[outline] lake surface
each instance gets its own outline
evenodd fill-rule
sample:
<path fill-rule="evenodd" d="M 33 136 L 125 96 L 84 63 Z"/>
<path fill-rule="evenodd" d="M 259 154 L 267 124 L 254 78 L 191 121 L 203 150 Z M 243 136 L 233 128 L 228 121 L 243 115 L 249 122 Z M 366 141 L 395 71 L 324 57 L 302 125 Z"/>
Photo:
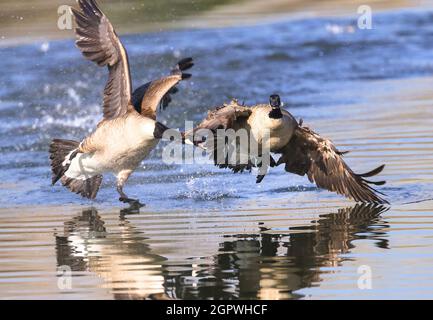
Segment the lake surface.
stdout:
<path fill-rule="evenodd" d="M 286 174 L 281 167 L 271 171 L 259 186 L 251 174 L 235 174 L 206 165 L 164 165 L 160 160 L 163 143 L 131 178 L 125 189 L 128 195 L 139 198 L 147 204 L 137 215 L 127 211 L 117 200 L 113 177 L 107 175 L 95 202 L 84 200 L 59 186 L 51 187 L 47 149 L 50 140 L 56 137 L 80 139 L 90 132 L 101 117 L 100 100 L 108 72 L 82 59 L 72 40 L 56 41 L 0 49 L 2 71 L 0 79 L 0 298 L 86 299 L 165 298 L 194 299 L 313 299 L 394 298 L 433 299 L 433 91 L 433 11 L 399 10 L 374 16 L 374 30 L 358 30 L 355 18 L 289 20 L 260 26 L 156 33 L 121 37 L 129 51 L 134 87 L 168 72 L 180 57 L 193 56 L 196 62 L 191 81 L 184 82 L 170 107 L 159 118 L 168 126 L 182 128 L 185 120 L 200 121 L 210 108 L 235 97 L 247 104 L 264 103 L 273 92 L 281 94 L 286 109 L 321 134 L 330 138 L 343 150 L 351 150 L 345 160 L 359 173 L 384 163 L 386 167 L 382 175 L 388 183 L 379 189 L 388 195 L 390 207 L 357 205 L 337 195 L 318 189 L 302 177 Z M 371 275 L 371 289 L 360 289 L 359 282 L 363 269 Z M 71 269 L 70 287 L 67 276 Z"/>

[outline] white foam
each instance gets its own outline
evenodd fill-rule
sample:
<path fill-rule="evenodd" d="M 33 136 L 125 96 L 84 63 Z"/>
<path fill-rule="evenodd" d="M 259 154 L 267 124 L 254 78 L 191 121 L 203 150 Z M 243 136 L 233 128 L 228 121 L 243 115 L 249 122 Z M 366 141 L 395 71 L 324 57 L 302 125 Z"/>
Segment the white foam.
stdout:
<path fill-rule="evenodd" d="M 326 27 L 325 27 L 328 32 L 334 34 L 353 33 L 355 32 L 355 28 L 351 25 L 343 25 L 331 24 L 327 24 Z"/>

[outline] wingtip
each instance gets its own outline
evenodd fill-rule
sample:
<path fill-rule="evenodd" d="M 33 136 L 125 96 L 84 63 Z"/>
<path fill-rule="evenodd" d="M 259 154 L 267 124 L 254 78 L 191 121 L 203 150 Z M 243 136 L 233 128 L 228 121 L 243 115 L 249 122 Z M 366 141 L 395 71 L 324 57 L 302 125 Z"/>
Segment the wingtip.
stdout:
<path fill-rule="evenodd" d="M 364 179 L 364 181 L 368 183 L 369 184 L 378 185 L 376 186 L 381 186 L 386 184 L 386 181 L 385 180 L 379 181 L 372 181 Z"/>
<path fill-rule="evenodd" d="M 374 198 L 366 199 L 362 199 L 356 200 L 351 197 L 350 197 L 358 203 L 377 206 L 382 205 L 390 205 L 390 203 L 388 200 L 377 195 L 376 194 Z M 386 196 L 385 194 L 381 193 L 380 193 L 381 195 Z"/>
<path fill-rule="evenodd" d="M 384 193 L 375 189 L 370 187 L 373 191 L 375 194 L 375 198 L 372 202 L 376 204 L 390 205 L 388 204 L 390 204 L 388 200 L 383 197 L 387 197 L 388 196 Z"/>
<path fill-rule="evenodd" d="M 190 57 L 187 58 L 181 59 L 171 71 L 171 74 L 174 75 L 180 75 L 182 80 L 184 80 L 190 78 L 192 75 L 189 73 L 184 73 L 183 71 L 190 69 L 194 64 L 192 61 L 194 60 Z"/>
<path fill-rule="evenodd" d="M 182 58 L 177 64 L 177 67 L 182 71 L 189 69 L 194 66 L 193 59 L 192 57 Z"/>
<path fill-rule="evenodd" d="M 103 14 L 95 0 L 77 0 L 79 6 L 83 12 L 84 13 L 87 15 L 95 15 L 101 17 Z"/>
<path fill-rule="evenodd" d="M 379 197 L 379 201 L 373 202 L 374 204 L 379 205 L 390 205 L 390 202 L 387 200 L 383 198 Z"/>
<path fill-rule="evenodd" d="M 371 177 L 376 175 L 382 172 L 385 167 L 385 164 L 382 164 L 382 165 L 368 172 L 361 174 L 357 174 L 357 176 L 362 177 Z"/>

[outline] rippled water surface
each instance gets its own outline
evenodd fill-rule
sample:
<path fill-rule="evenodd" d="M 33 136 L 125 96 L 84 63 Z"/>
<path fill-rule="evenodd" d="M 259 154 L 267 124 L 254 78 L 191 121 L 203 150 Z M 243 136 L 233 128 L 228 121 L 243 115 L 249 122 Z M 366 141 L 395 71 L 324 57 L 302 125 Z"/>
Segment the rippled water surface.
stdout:
<path fill-rule="evenodd" d="M 385 207 L 357 205 L 334 194 L 317 189 L 304 178 L 285 174 L 282 168 L 274 169 L 259 186 L 251 174 L 234 175 L 207 165 L 163 165 L 160 160 L 163 143 L 132 177 L 126 187 L 126 192 L 148 204 L 137 215 L 127 211 L 118 203 L 113 177 L 107 176 L 95 202 L 83 200 L 59 186 L 51 187 L 47 150 L 50 139 L 57 137 L 80 139 L 91 131 L 100 118 L 101 92 L 106 79 L 106 71 L 84 60 L 69 40 L 0 49 L 2 68 L 0 77 L 0 298 L 193 298 L 266 299 L 433 298 L 433 174 L 433 11 L 396 11 L 375 16 L 374 30 L 358 30 L 353 19 L 319 19 L 288 21 L 252 27 L 155 33 L 122 37 L 129 52 L 135 86 L 164 74 L 180 57 L 193 56 L 196 61 L 191 81 L 181 84 L 179 93 L 160 120 L 172 127 L 183 127 L 185 119 L 199 121 L 207 109 L 235 97 L 249 104 L 265 102 L 270 93 L 279 92 L 288 110 L 323 135 L 331 138 L 341 149 L 350 150 L 346 161 L 357 171 L 365 171 L 385 162 L 386 167 L 382 175 L 389 182 L 381 189 L 393 205 Z M 371 289 L 358 289 L 359 272 L 367 268 L 371 273 Z M 72 270 L 71 289 L 56 270 Z"/>

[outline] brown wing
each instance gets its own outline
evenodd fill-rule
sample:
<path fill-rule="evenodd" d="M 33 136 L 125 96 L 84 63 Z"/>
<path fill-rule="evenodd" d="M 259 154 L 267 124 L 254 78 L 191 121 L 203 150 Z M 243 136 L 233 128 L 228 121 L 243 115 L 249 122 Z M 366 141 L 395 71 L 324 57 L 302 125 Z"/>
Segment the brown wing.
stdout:
<path fill-rule="evenodd" d="M 209 111 L 207 116 L 199 125 L 189 132 L 184 135 L 191 140 L 194 139 L 195 144 L 201 143 L 209 154 L 215 165 L 221 168 L 228 168 L 235 172 L 242 172 L 246 170 L 250 170 L 255 164 L 250 158 L 248 150 L 242 151 L 237 140 L 230 138 L 230 135 L 225 135 L 228 129 L 233 129 L 235 131 L 243 127 L 251 113 L 253 109 L 239 104 L 234 99 L 230 104 L 226 104 L 211 111 Z M 212 137 L 208 134 L 212 131 Z M 236 151 L 234 154 L 232 151 Z"/>
<path fill-rule="evenodd" d="M 145 95 L 152 83 L 152 80 L 140 86 L 134 90 L 132 94 L 131 101 L 134 107 L 137 112 L 141 113 L 143 99 Z M 160 101 L 159 106 L 160 110 L 161 109 L 165 110 L 172 100 L 172 95 L 176 94 L 180 90 L 175 86 L 171 87 L 167 92 Z M 182 72 L 191 68 L 194 64 L 192 58 L 186 58 L 181 60 L 180 60 L 174 70 L 179 69 L 182 73 L 184 79 L 190 75 Z"/>
<path fill-rule="evenodd" d="M 124 114 L 130 109 L 129 103 L 131 99 L 131 83 L 128 59 L 126 51 L 119 39 L 109 20 L 99 8 L 97 4 L 94 0 L 78 0 L 80 10 L 72 9 L 77 26 L 75 30 L 76 34 L 76 45 L 87 59 L 96 63 L 100 66 L 107 66 L 109 71 L 109 78 L 104 90 L 103 107 L 104 119 L 110 119 L 115 118 Z"/>
<path fill-rule="evenodd" d="M 193 65 L 192 58 L 187 58 L 178 62 L 178 63 L 172 71 L 170 75 L 153 81 L 147 84 L 146 85 L 145 91 L 141 101 L 140 111 L 143 116 L 156 120 L 156 112 L 159 105 L 165 101 L 161 101 L 180 81 L 191 77 L 191 74 L 187 73 L 183 73 L 183 70 L 190 69 Z"/>
<path fill-rule="evenodd" d="M 373 189 L 370 185 L 383 185 L 386 181 L 372 182 L 364 178 L 376 175 L 382 171 L 385 165 L 383 165 L 367 173 L 361 174 L 354 173 L 344 161 L 342 157 L 343 153 L 338 150 L 331 141 L 323 138 L 308 128 L 299 126 L 289 143 L 281 150 L 282 156 L 278 161 L 277 165 L 284 163 L 286 171 L 297 174 L 302 176 L 306 174 L 311 182 L 315 182 L 317 186 L 337 193 L 353 199 L 360 202 L 383 203 L 389 203 L 379 196 L 377 190 Z"/>
<path fill-rule="evenodd" d="M 202 129 L 207 129 L 212 131 L 216 131 L 218 129 L 228 129 L 236 127 L 236 122 L 240 125 L 240 122 L 245 120 L 252 114 L 252 109 L 248 107 L 241 105 L 234 99 L 230 104 L 224 104 L 223 106 L 219 107 L 212 111 L 209 111 L 207 117 L 192 131 L 195 133 Z"/>

